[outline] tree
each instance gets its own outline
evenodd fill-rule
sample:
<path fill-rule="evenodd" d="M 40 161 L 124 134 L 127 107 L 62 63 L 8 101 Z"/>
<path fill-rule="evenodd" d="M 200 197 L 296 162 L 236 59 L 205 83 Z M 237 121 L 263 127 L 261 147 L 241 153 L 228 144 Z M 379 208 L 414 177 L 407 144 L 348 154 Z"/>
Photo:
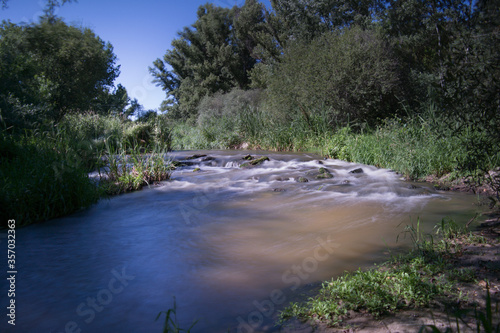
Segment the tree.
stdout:
<path fill-rule="evenodd" d="M 354 25 L 366 28 L 370 26 L 382 10 L 384 1 L 380 0 L 270 0 L 277 19 L 273 21 L 278 22 L 282 25 L 281 30 L 288 35 L 288 39 L 297 40 L 297 39 L 310 41 L 326 32 L 344 29 Z"/>
<path fill-rule="evenodd" d="M 467 155 L 460 167 L 468 171 L 478 170 L 487 165 L 490 159 L 497 154 L 500 142 L 500 4 L 498 0 L 491 1 L 479 0 L 474 7 L 466 12 L 467 20 L 458 22 L 454 28 L 454 38 L 447 50 L 447 58 L 444 64 L 444 71 L 442 88 L 440 94 L 445 119 L 455 133 L 462 133 Z"/>
<path fill-rule="evenodd" d="M 287 47 L 282 61 L 274 68 L 267 92 L 273 109 L 290 122 L 299 116 L 309 124 L 311 117 L 321 117 L 333 127 L 349 124 L 353 125 L 367 122 L 372 124 L 397 112 L 397 97 L 400 93 L 399 68 L 396 58 L 389 45 L 383 40 L 381 31 L 350 28 L 341 33 L 333 32 L 327 33 L 311 42 L 298 42 Z"/>
<path fill-rule="evenodd" d="M 199 7 L 197 14 L 197 21 L 190 27 L 186 27 L 178 33 L 179 37 L 172 42 L 172 49 L 167 51 L 163 58 L 155 60 L 150 70 L 155 82 L 167 92 L 167 100 L 162 104 L 161 111 L 167 110 L 172 117 L 187 118 L 196 115 L 196 107 L 203 97 L 218 92 L 226 92 L 235 87 L 244 88 L 249 85 L 249 78 L 248 73 L 255 63 L 244 43 L 237 38 L 233 25 L 235 13 L 235 9 L 229 9 L 207 4 Z"/>
<path fill-rule="evenodd" d="M 115 116 L 119 116 L 124 117 L 125 108 L 129 104 L 130 100 L 126 89 L 123 85 L 119 84 L 115 87 L 106 87 L 101 91 L 95 99 L 90 108 L 97 113 L 104 115 L 109 114 Z"/>
<path fill-rule="evenodd" d="M 247 50 L 252 58 L 261 61 L 265 61 L 271 58 L 277 58 L 279 54 L 276 41 L 277 37 L 274 30 L 268 23 L 270 15 L 263 4 L 255 0 L 246 0 L 244 4 L 241 8 L 235 7 L 234 27 L 237 38 L 240 42 Z"/>
<path fill-rule="evenodd" d="M 414 69 L 430 73 L 440 72 L 442 65 L 447 47 L 453 41 L 454 27 L 467 21 L 467 16 L 470 11 L 470 0 L 391 0 L 386 11 L 384 22 L 386 30 L 394 38 L 401 57 Z"/>
<path fill-rule="evenodd" d="M 45 10 L 45 12 L 49 11 L 53 13 L 55 8 L 64 5 L 65 3 L 78 2 L 75 0 L 64 0 L 60 1 L 56 0 L 47 0 L 47 4 Z M 4 9 L 8 8 L 8 1 L 10 0 L 1 0 L 0 2 L 2 5 L 2 9 Z"/>
<path fill-rule="evenodd" d="M 119 74 L 119 66 L 115 65 L 116 59 L 111 44 L 104 42 L 89 29 L 69 26 L 60 19 L 50 19 L 42 17 L 40 23 L 28 25 L 17 25 L 4 21 L 0 26 L 0 107 L 3 117 L 12 122 L 21 115 L 18 114 L 19 108 L 14 105 L 25 106 L 42 107 L 44 111 L 44 117 L 49 119 L 60 120 L 65 113 L 84 111 L 95 108 L 99 103 L 99 98 L 111 93 L 114 80 Z M 122 87 L 119 94 L 123 94 Z"/>
<path fill-rule="evenodd" d="M 126 120 L 127 119 L 131 116 L 135 116 L 139 118 L 142 113 L 144 113 L 144 105 L 140 104 L 136 97 L 130 101 L 129 107 L 123 112 L 123 116 Z"/>

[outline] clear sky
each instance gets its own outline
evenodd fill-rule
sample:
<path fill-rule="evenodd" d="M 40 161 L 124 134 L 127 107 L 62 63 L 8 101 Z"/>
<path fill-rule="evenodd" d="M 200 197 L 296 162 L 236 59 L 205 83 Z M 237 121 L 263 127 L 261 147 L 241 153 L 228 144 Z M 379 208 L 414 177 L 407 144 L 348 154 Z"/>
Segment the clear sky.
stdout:
<path fill-rule="evenodd" d="M 176 33 L 196 21 L 196 11 L 199 6 L 208 2 L 224 7 L 240 6 L 244 4 L 244 0 L 139 0 L 79 0 L 78 2 L 68 3 L 58 9 L 57 16 L 64 18 L 65 22 L 75 25 L 91 28 L 101 39 L 112 44 L 114 49 L 121 72 L 115 83 L 120 83 L 125 86 L 131 98 L 136 98 L 147 109 L 157 109 L 165 97 L 165 92 L 151 83 L 152 79 L 148 71 L 154 60 L 162 57 L 171 46 L 171 41 L 177 37 Z M 15 23 L 24 22 L 28 23 L 37 22 L 47 1 L 43 0 L 9 0 L 7 9 L 0 10 L 0 20 L 9 20 Z M 264 4 L 270 8 L 269 0 L 262 0 Z"/>

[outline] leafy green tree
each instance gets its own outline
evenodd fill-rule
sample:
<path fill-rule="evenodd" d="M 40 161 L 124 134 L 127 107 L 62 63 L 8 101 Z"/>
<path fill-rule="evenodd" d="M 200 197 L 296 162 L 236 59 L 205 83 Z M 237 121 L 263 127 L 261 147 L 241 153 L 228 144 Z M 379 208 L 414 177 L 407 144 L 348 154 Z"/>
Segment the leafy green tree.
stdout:
<path fill-rule="evenodd" d="M 468 19 L 457 23 L 454 30 L 455 37 L 447 50 L 448 57 L 444 63 L 444 71 L 442 88 L 440 92 L 441 102 L 448 126 L 452 128 L 454 133 L 460 133 L 464 142 L 463 144 L 467 151 L 467 157 L 461 163 L 461 168 L 470 171 L 477 170 L 491 164 L 490 160 L 499 154 L 500 138 L 500 6 L 499 0 L 491 1 L 481 0 L 476 2 L 475 7 L 466 12 Z"/>
<path fill-rule="evenodd" d="M 46 9 L 44 10 L 54 12 L 54 10 L 56 7 L 60 7 L 62 5 L 66 3 L 76 2 L 76 0 L 64 0 L 60 1 L 56 0 L 48 0 L 47 2 Z M 10 0 L 1 0 L 2 8 L 3 9 L 9 8 L 8 7 L 8 1 Z"/>
<path fill-rule="evenodd" d="M 45 110 L 44 117 L 49 119 L 60 120 L 66 113 L 84 111 L 96 108 L 103 104 L 98 98 L 112 94 L 113 83 L 119 72 L 119 66 L 115 65 L 116 59 L 111 44 L 104 42 L 89 29 L 69 26 L 60 19 L 50 19 L 43 17 L 39 23 L 28 25 L 17 25 L 4 21 L 0 26 L 0 107 L 4 121 L 13 123 L 20 117 L 19 110 L 15 105 L 31 108 L 41 107 Z M 124 87 L 118 91 L 122 99 Z"/>
<path fill-rule="evenodd" d="M 163 58 L 155 60 L 150 70 L 155 82 L 167 92 L 167 100 L 162 104 L 161 111 L 167 110 L 172 117 L 187 118 L 196 115 L 196 107 L 204 96 L 213 94 L 217 92 L 226 92 L 235 87 L 244 88 L 249 85 L 248 71 L 252 68 L 255 63 L 244 43 L 237 38 L 233 25 L 235 14 L 235 9 L 229 9 L 207 4 L 199 7 L 197 14 L 197 21 L 190 27 L 186 27 L 178 33 L 179 37 L 172 42 L 172 49 L 167 51 Z"/>
<path fill-rule="evenodd" d="M 367 122 L 374 125 L 378 120 L 392 114 L 397 110 L 397 97 L 400 93 L 399 69 L 397 61 L 389 45 L 382 37 L 382 33 L 376 30 L 363 30 L 359 28 L 350 28 L 341 33 L 335 32 L 327 33 L 311 42 L 300 42 L 286 48 L 282 62 L 273 69 L 267 93 L 273 110 L 280 113 L 284 119 L 293 120 L 299 116 L 309 123 L 312 117 L 323 117 L 333 127 L 349 124 L 353 125 Z"/>
<path fill-rule="evenodd" d="M 125 119 L 127 119 L 131 116 L 141 117 L 140 116 L 141 114 L 145 112 L 144 107 L 136 98 L 135 98 L 131 100 L 129 105 L 127 109 L 124 111 L 123 115 Z"/>
<path fill-rule="evenodd" d="M 442 81 L 443 63 L 447 56 L 446 51 L 454 39 L 454 30 L 457 24 L 463 24 L 467 19 L 471 3 L 467 0 L 390 0 L 384 16 L 384 25 L 387 32 L 393 39 L 395 49 L 400 57 L 414 73 L 432 74 Z"/>
<path fill-rule="evenodd" d="M 119 116 L 124 117 L 124 113 L 126 108 L 130 101 L 126 88 L 123 85 L 119 84 L 115 87 L 106 87 L 100 91 L 98 95 L 95 99 L 91 106 L 92 110 L 99 114 L 105 115 L 109 114 L 115 116 Z"/>
<path fill-rule="evenodd" d="M 234 28 L 236 32 L 236 37 L 254 59 L 261 61 L 265 61 L 269 59 L 278 58 L 280 54 L 277 44 L 277 39 L 276 32 L 268 22 L 271 14 L 268 12 L 263 4 L 256 0 L 246 0 L 244 4 L 241 8 L 235 7 Z"/>
<path fill-rule="evenodd" d="M 288 35 L 288 39 L 296 40 L 300 39 L 309 41 L 321 35 L 326 32 L 343 29 L 355 25 L 365 28 L 370 26 L 375 18 L 379 15 L 383 8 L 384 1 L 380 0 L 270 0 L 277 19 L 275 21 L 281 23 L 281 30 Z"/>

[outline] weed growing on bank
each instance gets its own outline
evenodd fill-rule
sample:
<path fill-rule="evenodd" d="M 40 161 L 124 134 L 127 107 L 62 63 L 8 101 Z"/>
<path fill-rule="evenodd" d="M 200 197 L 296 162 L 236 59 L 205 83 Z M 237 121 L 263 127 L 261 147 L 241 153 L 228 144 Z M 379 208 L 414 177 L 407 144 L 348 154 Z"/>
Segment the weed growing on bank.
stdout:
<path fill-rule="evenodd" d="M 328 157 L 390 169 L 395 171 L 410 179 L 417 179 L 431 175 L 439 177 L 450 173 L 453 179 L 472 176 L 476 179 L 500 165 L 500 149 L 494 147 L 483 151 L 482 147 L 494 139 L 486 137 L 484 132 L 477 128 L 449 125 L 432 102 L 424 103 L 418 110 L 405 110 L 406 114 L 383 119 L 371 126 L 362 122 L 332 123 L 331 116 L 332 109 L 322 105 L 303 110 L 297 105 L 287 113 L 274 111 L 263 96 L 265 92 L 245 91 L 236 90 L 229 93 L 205 98 L 198 108 L 198 116 L 187 121 L 179 121 L 173 127 L 172 144 L 174 149 L 221 149 L 242 148 L 281 151 L 301 151 L 316 152 Z"/>
<path fill-rule="evenodd" d="M 173 307 L 165 311 L 160 312 L 157 316 L 155 320 L 156 321 L 161 318 L 164 313 L 165 317 L 164 324 L 162 332 L 165 333 L 175 333 L 184 332 L 189 333 L 193 327 L 197 324 L 198 320 L 195 320 L 188 329 L 184 329 L 180 327 L 179 321 L 177 317 L 177 309 L 176 300 L 174 296 Z"/>

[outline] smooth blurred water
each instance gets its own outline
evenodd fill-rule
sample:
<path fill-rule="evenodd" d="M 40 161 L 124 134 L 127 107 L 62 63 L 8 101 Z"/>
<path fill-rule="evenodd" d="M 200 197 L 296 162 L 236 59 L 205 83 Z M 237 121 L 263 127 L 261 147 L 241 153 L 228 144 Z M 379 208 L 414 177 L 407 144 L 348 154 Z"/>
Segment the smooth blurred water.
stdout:
<path fill-rule="evenodd" d="M 184 329 L 197 319 L 194 332 L 270 332 L 279 309 L 308 290 L 311 284 L 339 275 L 345 270 L 370 265 L 385 258 L 388 250 L 407 245 L 404 241 L 395 242 L 405 225 L 420 221 L 422 228 L 429 230 L 446 215 L 463 224 L 473 215 L 475 197 L 458 193 L 436 192 L 429 185 L 404 183 L 395 172 L 334 160 L 324 160 L 315 155 L 232 151 L 172 152 L 171 157 L 191 164 L 174 171 L 172 180 L 144 190 L 104 200 L 86 211 L 17 230 L 16 255 L 17 266 L 16 297 L 17 312 L 15 328 L 8 325 L 5 315 L 0 324 L 1 332 L 162 332 L 163 318 L 155 322 L 158 313 L 170 309 L 176 296 L 178 320 Z M 268 155 L 270 160 L 256 167 L 247 169 L 239 167 L 247 153 L 257 156 Z M 330 179 L 315 179 L 320 167 L 326 168 L 335 176 Z M 195 153 L 209 155 L 191 160 L 184 160 Z M 6 295 L 7 280 L 0 282 L 2 295 Z M 309 178 L 307 183 L 296 182 L 299 177 Z M 7 306 L 7 297 L 2 297 L 2 308 Z M 362 173 L 350 173 L 361 167 Z M 0 245 L 7 247 L 3 237 Z"/>

